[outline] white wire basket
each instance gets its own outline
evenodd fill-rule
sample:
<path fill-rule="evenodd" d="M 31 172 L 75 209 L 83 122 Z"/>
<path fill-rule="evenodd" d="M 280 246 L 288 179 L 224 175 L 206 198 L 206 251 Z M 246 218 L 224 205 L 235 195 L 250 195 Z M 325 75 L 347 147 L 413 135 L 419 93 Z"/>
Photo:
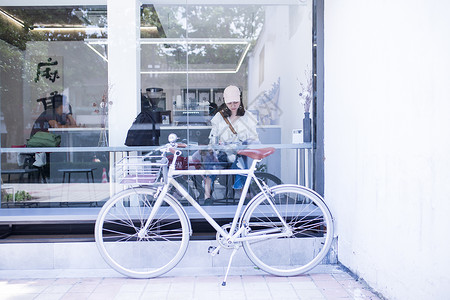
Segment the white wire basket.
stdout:
<path fill-rule="evenodd" d="M 121 159 L 116 165 L 116 173 L 119 184 L 132 185 L 136 184 L 141 185 L 158 185 L 163 184 L 167 179 L 167 173 L 168 159 L 163 156 L 128 156 Z"/>

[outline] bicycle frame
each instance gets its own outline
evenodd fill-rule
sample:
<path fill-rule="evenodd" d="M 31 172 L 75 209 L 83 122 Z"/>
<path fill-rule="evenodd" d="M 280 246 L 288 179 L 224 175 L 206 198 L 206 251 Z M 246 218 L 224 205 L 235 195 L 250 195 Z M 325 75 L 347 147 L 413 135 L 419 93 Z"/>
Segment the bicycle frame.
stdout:
<path fill-rule="evenodd" d="M 258 240 L 270 238 L 285 237 L 292 235 L 289 227 L 283 219 L 273 203 L 270 196 L 254 174 L 257 164 L 260 160 L 254 159 L 249 169 L 231 169 L 209 170 L 176 170 L 175 165 L 177 158 L 181 153 L 181 151 L 175 151 L 173 160 L 169 167 L 167 178 L 167 182 L 160 188 L 158 196 L 150 215 L 146 222 L 145 226 L 141 229 L 138 235 L 144 235 L 151 222 L 155 216 L 163 201 L 170 186 L 174 186 L 187 200 L 205 219 L 212 227 L 230 242 L 241 242 L 251 240 Z M 181 175 L 246 175 L 246 179 L 231 226 L 229 233 L 224 230 L 208 213 L 174 178 Z M 280 220 L 285 229 L 279 233 L 272 233 L 268 231 L 252 236 L 240 237 L 240 234 L 248 227 L 242 226 L 236 231 L 241 213 L 245 198 L 252 180 L 253 179 L 270 204 L 272 208 Z M 266 233 L 271 233 L 270 236 Z"/>
<path fill-rule="evenodd" d="M 269 187 L 256 170 L 256 164 L 276 150 L 272 147 L 240 150 L 238 153 L 254 159 L 249 169 L 193 170 L 176 170 L 177 159 L 181 154 L 180 148 L 185 145 L 175 143 L 176 135 L 170 135 L 167 146 L 157 149 L 163 155 L 153 155 L 127 156 L 117 163 L 117 181 L 130 187 L 119 193 L 106 202 L 100 212 L 95 225 L 95 240 L 101 255 L 112 268 L 125 275 L 138 278 L 148 278 L 160 276 L 170 270 L 178 264 L 186 252 L 192 232 L 191 223 L 184 207 L 171 193 L 175 190 L 191 204 L 194 211 L 203 217 L 217 232 L 216 241 L 218 245 L 208 247 L 208 253 L 212 256 L 218 255 L 220 249 L 232 249 L 222 285 L 226 285 L 227 278 L 233 258 L 239 249 L 243 247 L 248 258 L 260 269 L 277 276 L 295 276 L 310 270 L 322 261 L 332 244 L 334 227 L 332 216 L 322 198 L 313 191 L 298 185 L 282 184 Z M 202 176 L 213 175 L 238 175 L 247 176 L 231 222 L 222 226 L 215 220 L 210 208 L 203 207 L 188 193 L 189 189 L 179 179 L 184 175 Z M 261 190 L 245 205 L 247 193 L 251 190 L 253 194 L 253 185 Z M 165 155 L 170 150 L 174 155 L 170 163 Z"/>

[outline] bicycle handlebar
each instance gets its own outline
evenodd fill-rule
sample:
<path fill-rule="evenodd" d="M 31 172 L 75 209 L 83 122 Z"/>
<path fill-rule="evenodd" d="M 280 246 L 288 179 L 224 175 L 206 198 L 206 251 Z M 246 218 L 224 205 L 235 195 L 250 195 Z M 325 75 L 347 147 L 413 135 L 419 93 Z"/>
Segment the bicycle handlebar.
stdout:
<path fill-rule="evenodd" d="M 178 151 L 180 151 L 176 149 L 181 148 L 186 148 L 187 146 L 187 144 L 181 143 L 176 143 L 175 147 L 173 147 L 170 143 L 165 146 L 170 145 L 170 147 L 168 147 L 168 151 L 169 151 L 173 154 L 174 154 Z M 178 153 L 180 154 L 177 154 L 178 157 L 181 153 Z"/>

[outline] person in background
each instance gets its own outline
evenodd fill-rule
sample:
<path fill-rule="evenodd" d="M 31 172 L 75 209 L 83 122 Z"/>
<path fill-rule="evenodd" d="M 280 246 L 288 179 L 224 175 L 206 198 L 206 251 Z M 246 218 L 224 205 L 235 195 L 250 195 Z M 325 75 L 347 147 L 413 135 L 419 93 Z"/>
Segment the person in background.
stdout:
<path fill-rule="evenodd" d="M 61 128 L 76 127 L 77 125 L 75 119 L 73 118 L 71 108 L 69 104 L 65 105 L 63 99 L 63 95 L 59 94 L 52 96 L 52 107 L 45 109 L 35 121 L 30 134 L 30 139 L 38 132 L 48 132 L 48 128 Z M 45 183 L 47 178 L 48 178 L 50 174 L 49 164 L 47 163 L 49 160 L 49 153 L 41 152 L 35 152 L 33 160 L 32 165 L 41 169 L 41 174 Z"/>
<path fill-rule="evenodd" d="M 209 137 L 210 141 L 210 145 L 222 145 L 227 146 L 224 152 L 219 152 L 216 156 L 218 162 L 227 162 L 232 164 L 231 168 L 246 168 L 246 157 L 236 157 L 236 147 L 241 145 L 256 144 L 260 143 L 256 128 L 257 124 L 257 118 L 250 112 L 245 110 L 239 88 L 230 84 L 224 91 L 224 103 L 219 107 L 218 111 L 211 120 L 212 128 Z M 205 205 L 212 204 L 211 195 L 211 176 L 205 177 Z M 242 188 L 245 181 L 242 176 L 237 175 L 233 188 L 238 189 Z"/>
<path fill-rule="evenodd" d="M 48 108 L 42 112 L 40 116 L 36 120 L 33 126 L 30 135 L 30 139 L 36 132 L 43 131 L 48 131 L 48 128 L 59 128 L 76 127 L 77 125 L 75 120 L 73 117 L 70 105 L 64 105 L 63 96 L 61 95 L 54 95 L 53 98 L 53 108 Z"/>

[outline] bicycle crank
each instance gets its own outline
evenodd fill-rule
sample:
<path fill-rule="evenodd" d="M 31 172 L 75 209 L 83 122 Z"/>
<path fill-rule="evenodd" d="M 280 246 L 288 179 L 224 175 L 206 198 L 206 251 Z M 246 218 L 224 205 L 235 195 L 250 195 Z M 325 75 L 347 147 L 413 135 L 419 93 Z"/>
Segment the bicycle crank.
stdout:
<path fill-rule="evenodd" d="M 217 232 L 216 237 L 216 239 L 220 246 L 227 249 L 233 249 L 235 244 L 234 242 L 228 239 L 219 232 Z M 231 229 L 231 225 L 230 223 L 222 226 L 222 228 L 225 232 L 229 233 L 230 227 Z"/>

